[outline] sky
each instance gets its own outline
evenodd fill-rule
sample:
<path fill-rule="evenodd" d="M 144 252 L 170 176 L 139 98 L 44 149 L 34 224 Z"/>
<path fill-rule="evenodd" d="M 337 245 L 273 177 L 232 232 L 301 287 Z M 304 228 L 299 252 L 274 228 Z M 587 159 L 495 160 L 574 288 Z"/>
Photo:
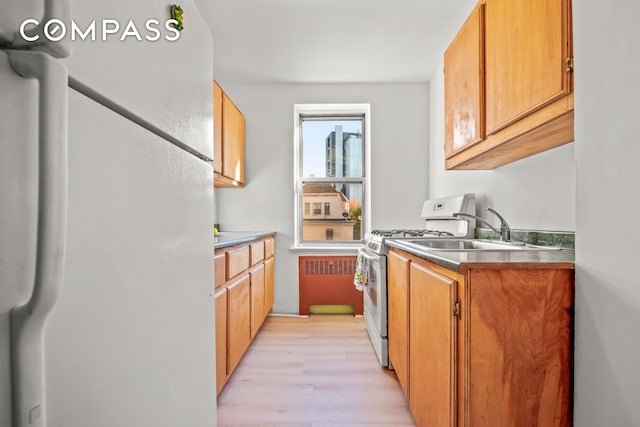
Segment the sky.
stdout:
<path fill-rule="evenodd" d="M 343 121 L 333 120 L 321 121 L 309 120 L 305 120 L 302 124 L 303 147 L 302 151 L 303 161 L 303 167 L 302 171 L 304 176 L 325 177 L 326 158 L 326 151 L 325 140 L 330 133 L 335 130 L 335 126 L 342 125 L 344 132 L 349 132 L 362 133 L 362 120 L 356 120 Z"/>

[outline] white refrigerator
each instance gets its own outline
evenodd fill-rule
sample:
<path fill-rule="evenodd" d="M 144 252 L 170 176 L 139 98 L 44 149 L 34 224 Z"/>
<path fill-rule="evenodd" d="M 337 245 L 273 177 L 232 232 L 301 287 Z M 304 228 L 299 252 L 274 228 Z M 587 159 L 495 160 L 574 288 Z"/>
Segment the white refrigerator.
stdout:
<path fill-rule="evenodd" d="M 212 38 L 193 0 L 181 1 L 184 27 L 175 42 L 164 38 L 175 34 L 162 26 L 169 17 L 171 3 L 154 0 L 0 0 L 0 427 L 135 427 L 216 426 L 215 339 L 213 284 L 213 246 L 212 107 Z M 66 37 L 60 42 L 26 42 L 16 35 L 26 18 L 45 23 L 54 18 L 85 30 L 96 22 L 95 40 Z M 149 41 L 157 34 L 144 26 L 149 18 L 159 21 L 160 40 Z M 110 32 L 118 21 L 119 33 L 102 35 L 103 23 Z M 138 40 L 130 26 L 130 19 L 143 40 Z M 127 27 L 129 35 L 120 40 Z"/>

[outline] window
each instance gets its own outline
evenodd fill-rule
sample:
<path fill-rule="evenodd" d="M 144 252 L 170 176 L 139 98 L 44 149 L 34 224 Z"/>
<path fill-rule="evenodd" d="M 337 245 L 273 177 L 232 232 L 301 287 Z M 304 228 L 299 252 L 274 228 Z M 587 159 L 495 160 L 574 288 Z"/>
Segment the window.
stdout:
<path fill-rule="evenodd" d="M 325 104 L 318 105 L 298 104 L 294 106 L 295 212 L 295 231 L 296 247 L 354 246 L 361 241 L 370 224 L 369 194 L 370 142 L 369 134 L 370 122 L 370 108 L 368 104 Z"/>

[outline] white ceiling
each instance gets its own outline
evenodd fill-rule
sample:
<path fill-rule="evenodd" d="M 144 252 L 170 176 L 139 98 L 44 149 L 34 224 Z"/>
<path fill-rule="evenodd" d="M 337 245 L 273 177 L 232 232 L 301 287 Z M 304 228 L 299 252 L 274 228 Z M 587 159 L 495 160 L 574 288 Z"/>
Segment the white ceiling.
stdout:
<path fill-rule="evenodd" d="M 477 0 L 195 0 L 212 31 L 214 42 L 214 70 L 216 79 L 226 82 L 315 82 L 319 83 L 358 82 L 426 82 L 442 62 L 442 54 Z"/>

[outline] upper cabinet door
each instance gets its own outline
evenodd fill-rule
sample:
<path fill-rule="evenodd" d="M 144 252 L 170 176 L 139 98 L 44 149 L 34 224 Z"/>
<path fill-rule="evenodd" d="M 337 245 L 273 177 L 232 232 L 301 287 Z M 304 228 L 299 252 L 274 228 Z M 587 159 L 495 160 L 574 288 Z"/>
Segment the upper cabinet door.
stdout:
<path fill-rule="evenodd" d="M 570 5 L 568 0 L 486 0 L 486 119 L 487 133 L 492 134 L 527 115 L 536 111 L 570 92 L 570 64 L 568 67 L 570 31 L 568 19 Z"/>
<path fill-rule="evenodd" d="M 245 135 L 245 120 L 243 115 L 225 93 L 223 93 L 222 108 L 222 112 L 223 132 L 222 136 L 223 140 L 222 149 L 222 174 L 237 183 L 244 184 L 244 167 Z"/>
<path fill-rule="evenodd" d="M 479 4 L 473 11 L 445 53 L 444 57 L 445 77 L 445 158 L 449 158 L 456 153 L 484 139 L 484 8 L 484 4 Z"/>
<path fill-rule="evenodd" d="M 222 90 L 218 83 L 214 81 L 213 88 L 213 102 L 214 124 L 214 156 L 213 158 L 214 172 L 222 173 L 222 137 L 223 133 L 222 128 Z"/>

